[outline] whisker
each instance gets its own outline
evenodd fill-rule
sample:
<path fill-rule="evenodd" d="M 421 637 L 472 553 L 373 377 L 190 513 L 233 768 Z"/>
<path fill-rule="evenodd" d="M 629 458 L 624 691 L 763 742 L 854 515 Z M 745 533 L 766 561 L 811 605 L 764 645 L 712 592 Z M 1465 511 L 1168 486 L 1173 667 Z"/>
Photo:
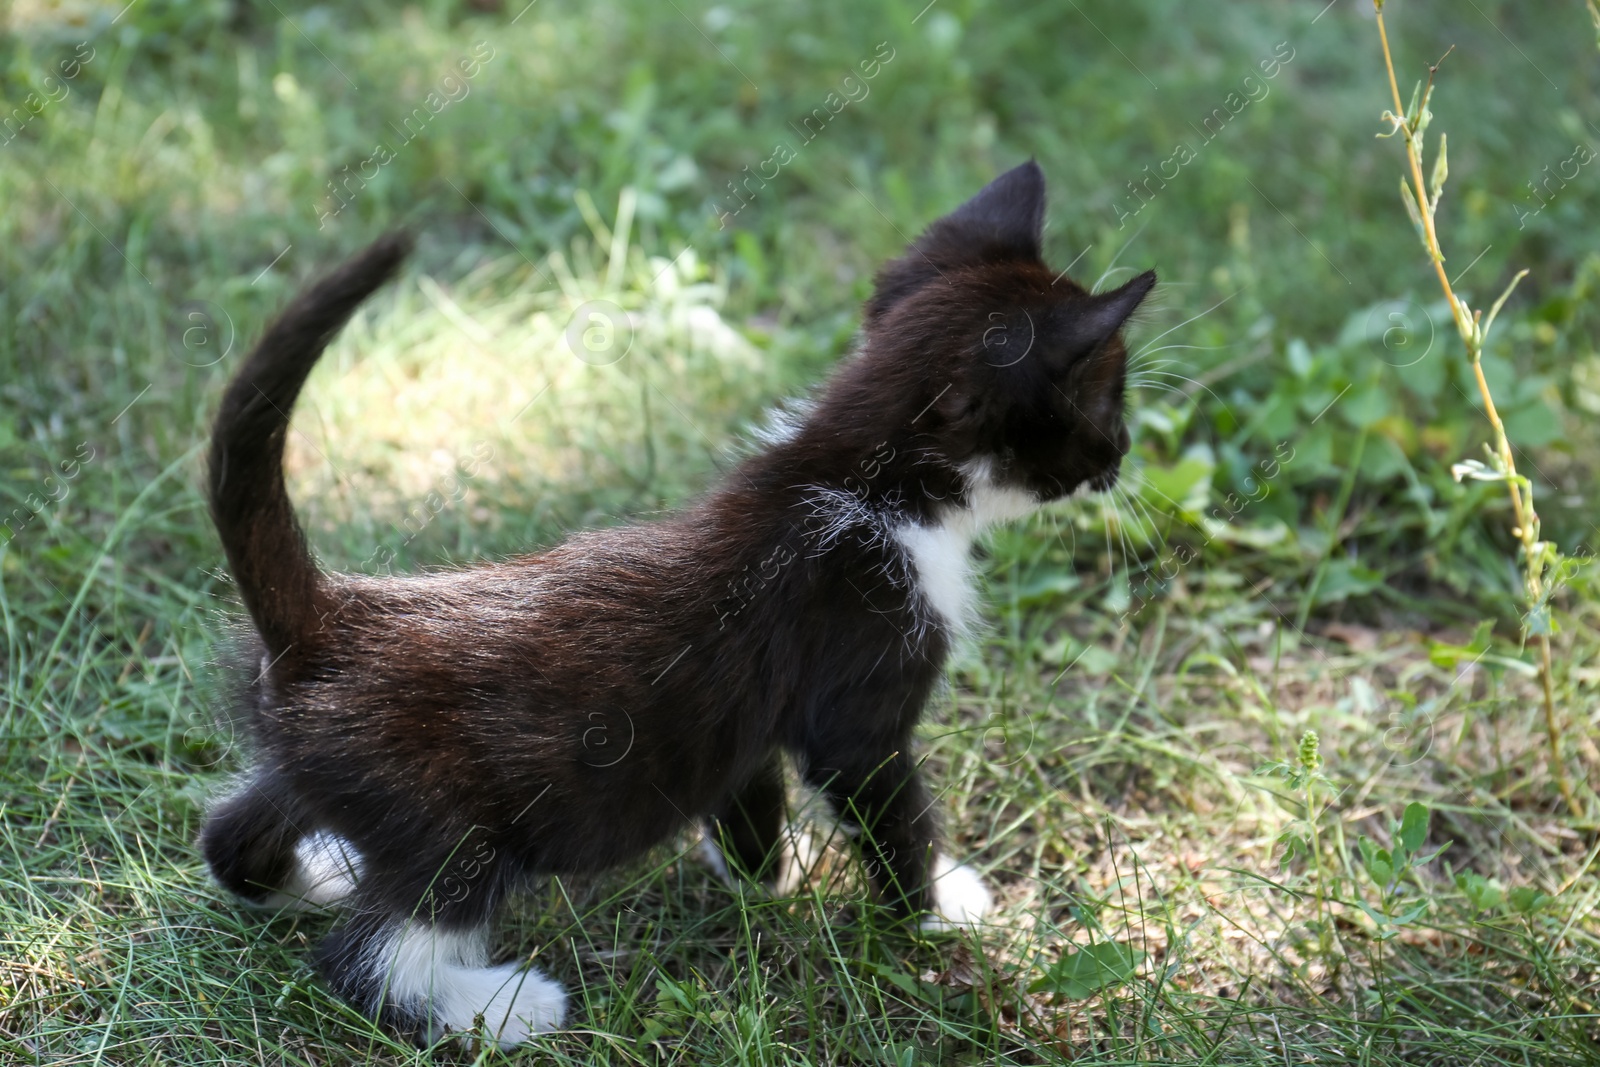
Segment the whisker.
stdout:
<path fill-rule="evenodd" d="M 1076 529 L 1069 524 L 1068 528 L 1071 534 L 1070 541 L 1063 537 L 1061 516 L 1050 511 L 1049 516 L 1055 529 L 1057 542 L 1067 549 L 1069 562 L 1076 557 Z"/>
<path fill-rule="evenodd" d="M 1100 498 L 1101 523 L 1105 536 L 1108 570 L 1108 582 L 1114 582 L 1115 576 L 1115 556 L 1111 541 L 1112 531 L 1112 525 L 1107 519 L 1105 512 L 1105 500 Z"/>
<path fill-rule="evenodd" d="M 1109 508 L 1116 524 L 1118 538 L 1123 558 L 1123 567 L 1125 575 L 1130 581 L 1133 571 L 1133 560 L 1138 559 L 1138 552 L 1129 540 L 1126 520 L 1120 509 L 1116 504 L 1116 492 L 1117 486 L 1112 485 L 1113 492 L 1108 500 Z"/>
<path fill-rule="evenodd" d="M 1185 366 L 1182 361 L 1169 359 L 1155 361 L 1147 365 L 1132 369 L 1128 373 L 1128 379 L 1147 379 L 1159 373 L 1165 373 L 1165 368 L 1177 366 Z"/>
<path fill-rule="evenodd" d="M 1100 277 L 1090 288 L 1090 292 L 1098 292 L 1101 285 L 1115 268 L 1122 255 L 1141 234 L 1149 222 L 1139 227 L 1128 239 L 1113 257 L 1110 263 Z"/>
<path fill-rule="evenodd" d="M 1196 379 L 1170 371 L 1149 371 L 1145 373 L 1161 377 L 1169 377 L 1190 383 L 1198 389 L 1203 390 L 1210 395 L 1232 415 L 1230 406 L 1208 386 Z M 1184 390 L 1184 395 L 1190 395 L 1190 390 Z"/>
<path fill-rule="evenodd" d="M 1141 490 L 1150 483 L 1142 470 L 1137 470 L 1138 480 L 1134 485 L 1128 487 L 1126 491 L 1130 500 L 1134 506 L 1141 510 L 1150 525 L 1152 533 L 1152 542 L 1159 542 L 1162 549 L 1166 549 L 1168 543 L 1165 533 L 1161 532 L 1152 509 L 1135 490 Z M 1165 516 L 1170 520 L 1180 518 L 1175 515 L 1169 514 Z"/>
<path fill-rule="evenodd" d="M 1130 523 L 1124 509 L 1123 496 L 1119 486 L 1113 485 L 1108 496 L 1108 508 L 1115 517 L 1117 532 L 1122 552 L 1125 571 L 1131 576 L 1134 567 L 1130 561 L 1130 549 L 1133 549 L 1132 555 L 1136 560 L 1138 553 L 1129 542 Z"/>
<path fill-rule="evenodd" d="M 1170 393 L 1181 398 L 1187 399 L 1189 394 L 1177 386 L 1168 383 L 1157 381 L 1128 381 L 1128 388 L 1146 391 Z"/>
<path fill-rule="evenodd" d="M 1171 333 L 1209 314 L 1239 294 L 1244 290 L 1241 289 L 1223 299 L 1204 311 L 1178 324 L 1152 339 L 1133 355 L 1137 356 L 1142 354 L 1157 342 Z"/>
<path fill-rule="evenodd" d="M 1151 509 L 1135 492 L 1135 486 L 1129 486 L 1124 489 L 1130 505 L 1140 514 L 1148 529 L 1147 540 L 1158 555 L 1167 547 L 1167 538 Z"/>
<path fill-rule="evenodd" d="M 1159 380 L 1161 368 L 1145 368 L 1128 376 L 1126 380 L 1129 384 L 1140 383 L 1147 383 L 1153 381 Z"/>
<path fill-rule="evenodd" d="M 1165 381 L 1161 376 L 1152 374 L 1147 376 L 1140 376 L 1136 378 L 1130 377 L 1126 384 L 1130 387 L 1147 388 L 1164 388 L 1176 392 L 1183 392 L 1180 388 Z"/>
<path fill-rule="evenodd" d="M 1111 486 L 1109 493 L 1112 501 L 1118 513 L 1126 523 L 1129 517 L 1125 510 L 1127 502 L 1125 488 L 1120 480 Z"/>
<path fill-rule="evenodd" d="M 1131 496 L 1126 486 L 1120 482 L 1113 487 L 1114 494 L 1118 502 L 1119 511 L 1124 513 L 1126 524 L 1135 535 L 1142 540 L 1148 540 L 1146 528 L 1148 524 L 1146 517 L 1138 511 L 1136 502 Z"/>
<path fill-rule="evenodd" d="M 1123 498 L 1132 509 L 1136 510 L 1141 506 L 1126 489 L 1119 486 Z M 1146 560 L 1141 560 L 1137 573 L 1142 576 L 1150 573 L 1154 561 Z M 1130 569 L 1129 578 L 1129 596 L 1133 596 L 1133 573 Z"/>
<path fill-rule="evenodd" d="M 1183 509 L 1182 505 L 1163 492 L 1146 478 L 1141 484 L 1141 489 L 1148 488 L 1159 496 L 1172 506 L 1171 516 L 1181 516 Z"/>
<path fill-rule="evenodd" d="M 1140 350 L 1129 364 L 1130 369 L 1136 368 L 1143 365 L 1139 358 L 1147 354 L 1152 355 L 1161 351 L 1174 350 L 1194 350 L 1213 351 L 1236 347 L 1235 344 L 1208 346 L 1177 344 L 1172 344 L 1153 349 L 1145 348 Z"/>

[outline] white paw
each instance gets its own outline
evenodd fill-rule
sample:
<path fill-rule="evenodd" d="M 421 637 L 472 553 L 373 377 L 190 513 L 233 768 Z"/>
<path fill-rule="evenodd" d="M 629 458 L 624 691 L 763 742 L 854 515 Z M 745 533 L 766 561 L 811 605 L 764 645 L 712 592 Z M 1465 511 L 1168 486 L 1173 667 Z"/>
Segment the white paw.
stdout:
<path fill-rule="evenodd" d="M 561 986 L 533 968 L 522 969 L 516 963 L 481 969 L 456 969 L 448 977 L 448 986 L 435 990 L 435 1008 L 438 1017 L 451 1031 L 469 1039 L 474 1034 L 486 1034 L 490 1040 L 503 1047 L 524 1043 L 533 1035 L 558 1029 L 565 1019 L 566 997 Z"/>
<path fill-rule="evenodd" d="M 782 850 L 778 870 L 772 884 L 772 890 L 777 896 L 784 897 L 795 896 L 802 891 L 821 861 L 825 850 L 824 845 L 810 829 L 790 821 L 784 826 Z"/>
<path fill-rule="evenodd" d="M 957 864 L 947 856 L 941 855 L 935 860 L 932 885 L 934 914 L 924 917 L 919 926 L 925 931 L 941 931 L 977 925 L 993 906 L 993 896 L 976 871 L 963 864 Z"/>
<path fill-rule="evenodd" d="M 702 834 L 698 848 L 698 852 L 703 862 L 710 868 L 717 879 L 726 885 L 731 885 L 733 880 L 731 872 L 721 849 L 714 839 L 713 825 L 709 821 L 702 826 Z"/>
<path fill-rule="evenodd" d="M 286 884 L 263 901 L 263 906 L 280 910 L 303 911 L 326 907 L 340 902 L 353 892 L 360 874 L 361 858 L 354 846 L 338 835 L 325 831 L 318 831 L 301 839 L 296 848 L 296 865 Z"/>
<path fill-rule="evenodd" d="M 795 895 L 801 890 L 823 854 L 823 846 L 810 831 L 793 822 L 786 822 L 781 839 L 781 852 L 769 887 L 774 895 L 784 897 Z M 697 849 L 701 859 L 721 882 L 731 886 L 734 880 L 725 855 L 714 839 L 712 825 L 708 823 L 702 828 L 702 836 Z"/>
<path fill-rule="evenodd" d="M 444 930 L 420 922 L 392 928 L 372 946 L 368 959 L 373 978 L 402 1014 L 422 1020 L 433 1041 L 449 1032 L 467 1040 L 482 1036 L 504 1047 L 521 1043 L 534 1034 L 558 1028 L 565 1017 L 566 998 L 560 985 L 533 968 L 524 969 L 515 964 L 487 966 L 488 951 L 487 928 Z"/>

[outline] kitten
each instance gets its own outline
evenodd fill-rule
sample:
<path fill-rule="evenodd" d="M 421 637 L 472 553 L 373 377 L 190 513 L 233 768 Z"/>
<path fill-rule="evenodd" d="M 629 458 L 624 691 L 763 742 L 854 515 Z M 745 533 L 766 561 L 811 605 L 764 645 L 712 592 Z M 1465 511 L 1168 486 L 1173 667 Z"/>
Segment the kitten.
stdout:
<path fill-rule="evenodd" d="M 310 554 L 286 493 L 281 461 L 291 407 L 320 353 L 364 299 L 395 274 L 410 246 L 405 236 L 384 237 L 299 296 L 268 330 L 225 392 L 210 449 L 210 508 L 240 592 L 264 646 L 245 712 L 255 760 L 244 785 L 209 811 L 200 842 L 219 883 L 256 903 L 344 903 L 349 913 L 319 949 L 320 968 L 338 994 L 415 1036 L 472 1030 L 477 1017 L 503 1045 L 563 1024 L 564 992 L 535 970 L 490 963 L 489 922 L 504 893 L 534 875 L 594 872 L 633 858 L 695 820 L 708 819 L 722 852 L 748 875 L 775 878 L 785 817 L 784 752 L 854 827 L 878 895 L 900 914 L 932 924 L 974 922 L 991 903 L 981 879 L 946 855 L 913 750 L 913 732 L 953 643 L 973 620 L 969 546 L 982 529 L 1082 489 L 1109 489 L 1130 443 L 1123 419 L 1126 352 L 1118 331 L 1156 282 L 1152 271 L 1107 294 L 1091 294 L 1040 260 L 1044 175 L 1032 161 L 1002 175 L 882 268 L 867 306 L 859 350 L 838 368 L 818 398 L 704 498 L 670 519 L 578 534 L 540 554 L 450 571 L 386 578 L 323 573 Z"/>

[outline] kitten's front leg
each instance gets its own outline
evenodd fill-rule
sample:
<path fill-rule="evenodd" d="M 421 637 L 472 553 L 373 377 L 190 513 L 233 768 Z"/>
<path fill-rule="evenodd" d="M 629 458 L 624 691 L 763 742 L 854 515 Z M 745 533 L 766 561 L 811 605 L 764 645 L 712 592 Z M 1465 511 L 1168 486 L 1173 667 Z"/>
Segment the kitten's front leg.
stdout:
<path fill-rule="evenodd" d="M 976 921 L 992 907 L 992 897 L 975 872 L 941 854 L 937 819 L 917 766 L 904 747 L 869 763 L 858 753 L 814 753 L 805 772 L 809 781 L 824 791 L 841 816 L 860 827 L 862 856 L 881 898 L 903 916 L 921 916 L 924 929 L 940 929 Z"/>

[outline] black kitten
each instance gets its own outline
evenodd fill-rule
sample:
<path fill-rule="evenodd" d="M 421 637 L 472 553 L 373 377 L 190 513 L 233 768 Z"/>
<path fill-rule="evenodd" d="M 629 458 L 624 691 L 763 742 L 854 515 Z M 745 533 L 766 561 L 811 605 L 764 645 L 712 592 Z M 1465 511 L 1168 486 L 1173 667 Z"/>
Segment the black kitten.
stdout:
<path fill-rule="evenodd" d="M 481 1014 L 493 1038 L 510 1044 L 563 1023 L 563 991 L 536 971 L 490 965 L 489 921 L 505 890 L 534 874 L 592 872 L 632 858 L 696 819 L 710 819 L 724 851 L 749 873 L 771 878 L 785 818 L 783 751 L 855 826 L 877 890 L 889 905 L 929 923 L 974 921 L 991 903 L 981 880 L 946 857 L 913 752 L 913 731 L 953 642 L 972 617 L 969 545 L 982 528 L 1078 490 L 1109 488 L 1125 453 L 1123 324 L 1156 281 L 1152 272 L 1098 296 L 1048 269 L 1039 257 L 1045 181 L 1033 162 L 1002 175 L 880 271 L 858 352 L 837 370 L 818 400 L 710 494 L 674 519 L 580 534 L 539 556 L 394 579 L 321 573 L 312 559 L 286 493 L 281 463 L 290 410 L 313 363 L 358 305 L 398 270 L 409 241 L 386 236 L 301 295 L 269 329 L 227 390 L 214 430 L 209 484 L 213 518 L 264 649 L 247 716 L 256 754 L 247 784 L 209 812 L 201 843 L 221 884 L 253 901 L 346 902 L 350 915 L 320 948 L 322 970 L 340 994 L 411 1032 L 468 1031 Z"/>

